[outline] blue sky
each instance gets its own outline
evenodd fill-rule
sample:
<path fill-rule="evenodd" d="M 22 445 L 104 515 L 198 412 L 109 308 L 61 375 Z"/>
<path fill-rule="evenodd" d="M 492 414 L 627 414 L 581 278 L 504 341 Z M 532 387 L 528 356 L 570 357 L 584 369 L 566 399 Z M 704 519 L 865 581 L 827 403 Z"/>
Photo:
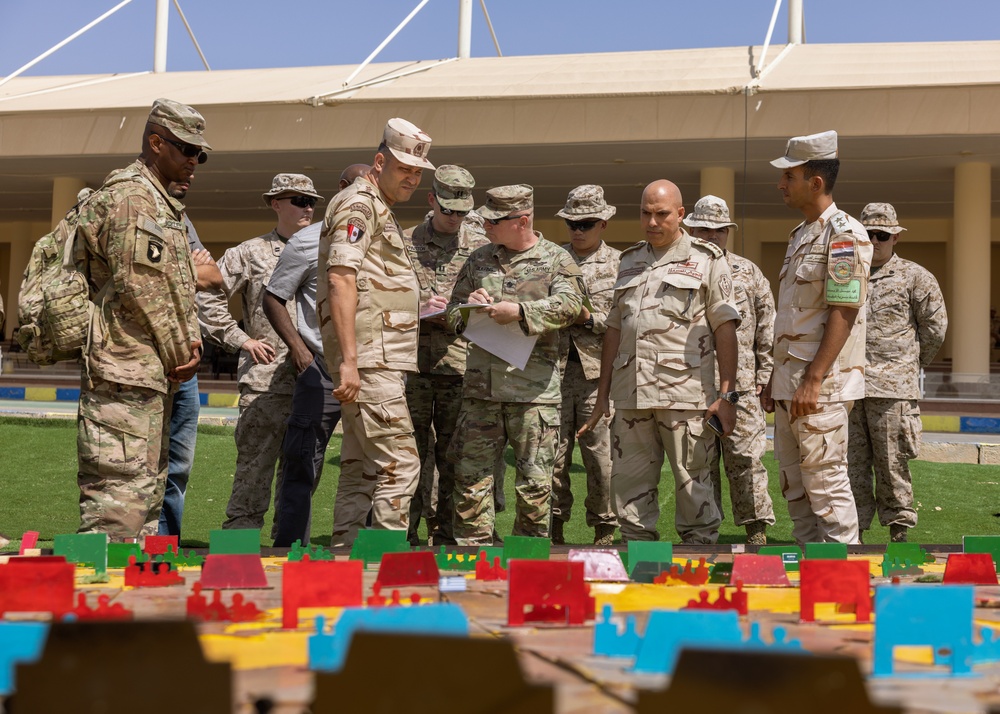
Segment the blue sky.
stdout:
<path fill-rule="evenodd" d="M 619 0 L 610 4 L 591 0 L 486 0 L 504 55 L 522 55 L 647 50 L 762 44 L 774 3 L 770 0 Z M 291 2 L 252 0 L 179 0 L 213 69 L 359 64 L 415 6 L 419 0 L 298 0 Z M 1000 40 L 1000 0 L 805 0 L 807 43 Z M 127 6 L 26 73 L 46 75 L 131 72 L 152 69 L 155 0 L 134 0 Z M 0 0 L 0 76 L 8 74 L 114 6 L 120 0 Z M 458 0 L 431 0 L 375 61 L 437 59 L 456 55 Z M 201 63 L 171 2 L 168 65 L 169 71 L 202 69 Z M 478 2 L 474 0 L 472 55 L 493 56 L 495 52 Z M 782 6 L 772 42 L 783 44 L 787 37 L 786 2 Z"/>

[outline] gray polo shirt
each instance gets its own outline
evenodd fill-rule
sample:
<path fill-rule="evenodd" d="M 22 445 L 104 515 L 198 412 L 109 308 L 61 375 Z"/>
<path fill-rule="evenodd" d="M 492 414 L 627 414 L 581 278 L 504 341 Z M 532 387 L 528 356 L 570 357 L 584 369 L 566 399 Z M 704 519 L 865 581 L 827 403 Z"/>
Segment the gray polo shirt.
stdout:
<path fill-rule="evenodd" d="M 302 339 L 313 353 L 322 356 L 323 349 L 316 308 L 318 254 L 320 235 L 323 224 L 321 220 L 297 232 L 289 239 L 268 282 L 267 291 L 285 301 L 295 298 L 297 311 L 297 329 Z"/>

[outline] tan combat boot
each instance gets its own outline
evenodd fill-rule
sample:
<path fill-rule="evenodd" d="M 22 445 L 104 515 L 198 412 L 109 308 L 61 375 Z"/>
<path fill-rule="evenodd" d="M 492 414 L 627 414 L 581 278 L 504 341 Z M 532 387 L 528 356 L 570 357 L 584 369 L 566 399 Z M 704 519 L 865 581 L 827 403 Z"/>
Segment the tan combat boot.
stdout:
<path fill-rule="evenodd" d="M 551 525 L 551 542 L 555 545 L 565 545 L 564 532 L 564 522 L 554 518 Z"/>
<path fill-rule="evenodd" d="M 759 521 L 746 524 L 747 540 L 747 545 L 753 545 L 762 546 L 767 544 L 766 531 L 766 523 Z"/>
<path fill-rule="evenodd" d="M 605 546 L 612 546 L 614 543 L 614 536 L 615 526 L 610 524 L 598 524 L 595 529 L 594 545 Z"/>

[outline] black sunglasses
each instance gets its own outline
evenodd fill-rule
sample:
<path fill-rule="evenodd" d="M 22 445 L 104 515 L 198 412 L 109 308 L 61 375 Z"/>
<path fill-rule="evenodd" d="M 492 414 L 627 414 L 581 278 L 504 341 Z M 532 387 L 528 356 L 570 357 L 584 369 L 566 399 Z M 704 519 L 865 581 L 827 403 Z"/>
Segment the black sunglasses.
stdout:
<path fill-rule="evenodd" d="M 588 232 L 594 228 L 600 221 L 572 221 L 567 219 L 565 222 L 570 231 L 575 232 L 575 231 Z"/>
<path fill-rule="evenodd" d="M 299 195 L 287 197 L 293 206 L 300 208 L 313 208 L 317 203 L 317 199 L 314 197 Z"/>
<path fill-rule="evenodd" d="M 516 215 L 510 215 L 495 219 L 491 218 L 484 218 L 485 222 L 489 223 L 491 226 L 495 226 L 499 225 L 503 221 L 511 220 L 526 216 L 527 214 L 520 214 Z"/>
<path fill-rule="evenodd" d="M 199 147 L 195 145 L 173 140 L 154 132 L 152 132 L 162 140 L 172 145 L 186 158 L 193 158 L 197 156 L 199 164 L 203 164 L 208 160 L 208 155 Z"/>
<path fill-rule="evenodd" d="M 883 242 L 888 241 L 892 236 L 892 234 L 886 232 L 880 231 L 869 231 L 868 234 L 871 239 L 876 240 Z"/>
<path fill-rule="evenodd" d="M 439 198 L 435 192 L 434 197 L 436 202 L 442 214 L 446 216 L 459 215 L 457 216 L 463 217 L 467 216 L 470 211 L 460 211 L 452 209 L 447 208 L 442 205 Z"/>

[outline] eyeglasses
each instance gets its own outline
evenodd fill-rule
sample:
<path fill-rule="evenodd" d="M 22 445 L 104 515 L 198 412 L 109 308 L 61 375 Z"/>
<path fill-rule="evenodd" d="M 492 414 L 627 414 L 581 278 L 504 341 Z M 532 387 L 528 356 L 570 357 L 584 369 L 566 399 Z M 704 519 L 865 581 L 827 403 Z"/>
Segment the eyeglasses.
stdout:
<path fill-rule="evenodd" d="M 886 232 L 880 231 L 868 231 L 869 239 L 877 240 L 883 242 L 888 241 L 892 236 L 892 234 Z"/>
<path fill-rule="evenodd" d="M 208 155 L 199 147 L 195 145 L 172 140 L 160 134 L 153 132 L 154 135 L 158 136 L 161 140 L 172 145 L 186 158 L 191 158 L 198 157 L 198 164 L 203 164 L 208 160 Z"/>
<path fill-rule="evenodd" d="M 295 196 L 287 197 L 293 206 L 300 208 L 313 208 L 317 203 L 317 198 L 309 196 L 297 195 Z"/>
<path fill-rule="evenodd" d="M 579 231 L 582 232 L 588 232 L 594 228 L 600 221 L 574 221 L 566 219 L 565 223 L 571 232 Z"/>
<path fill-rule="evenodd" d="M 484 221 L 492 226 L 496 226 L 504 221 L 516 219 L 527 216 L 529 214 L 519 214 L 515 215 L 510 215 L 495 219 L 491 218 L 484 218 Z"/>

